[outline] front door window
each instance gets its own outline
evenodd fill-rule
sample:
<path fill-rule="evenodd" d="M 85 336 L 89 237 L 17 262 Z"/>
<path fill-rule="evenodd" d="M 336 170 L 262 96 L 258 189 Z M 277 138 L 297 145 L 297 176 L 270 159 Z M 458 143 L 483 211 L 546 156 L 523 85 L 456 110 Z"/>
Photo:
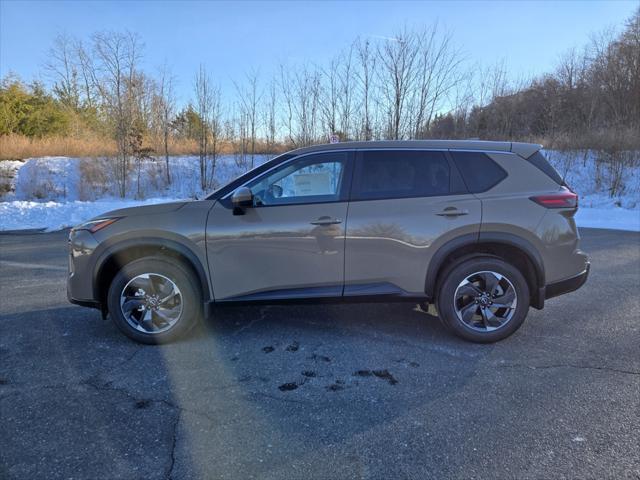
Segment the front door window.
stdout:
<path fill-rule="evenodd" d="M 326 153 L 308 156 L 283 166 L 247 184 L 254 194 L 255 206 L 288 205 L 306 203 L 320 203 L 336 201 L 340 200 L 347 154 L 342 152 Z"/>

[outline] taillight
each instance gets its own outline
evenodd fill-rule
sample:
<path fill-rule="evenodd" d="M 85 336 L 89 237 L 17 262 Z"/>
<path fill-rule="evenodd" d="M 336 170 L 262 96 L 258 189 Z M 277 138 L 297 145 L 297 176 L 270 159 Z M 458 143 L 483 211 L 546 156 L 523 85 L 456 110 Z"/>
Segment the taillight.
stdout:
<path fill-rule="evenodd" d="M 571 208 L 578 209 L 578 195 L 565 187 L 563 187 L 563 191 L 554 194 L 533 196 L 529 198 L 536 203 L 546 208 Z"/>

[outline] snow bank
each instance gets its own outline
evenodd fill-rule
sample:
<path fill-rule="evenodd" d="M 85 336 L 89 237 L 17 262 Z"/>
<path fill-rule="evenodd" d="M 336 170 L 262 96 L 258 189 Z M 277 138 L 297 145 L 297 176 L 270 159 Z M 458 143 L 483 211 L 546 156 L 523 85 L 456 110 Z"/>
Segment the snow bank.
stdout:
<path fill-rule="evenodd" d="M 640 231 L 640 152 L 626 152 L 630 164 L 623 166 L 621 173 L 622 181 L 618 193 L 611 198 L 608 192 L 615 175 L 614 169 L 610 163 L 596 161 L 597 152 L 591 151 L 572 151 L 564 152 L 551 150 L 544 152 L 548 159 L 563 177 L 569 186 L 579 194 L 579 209 L 576 215 L 576 222 L 580 227 L 603 228 L 636 231 Z"/>
<path fill-rule="evenodd" d="M 11 194 L 15 188 L 15 179 L 17 176 L 18 171 L 25 163 L 21 161 L 8 160 L 0 161 L 0 201 L 4 197 Z"/>
<path fill-rule="evenodd" d="M 171 200 L 164 198 L 154 198 L 143 200 L 101 200 L 89 202 L 83 201 L 57 202 L 53 201 L 39 202 L 21 200 L 0 203 L 0 231 L 39 229 L 53 231 L 74 226 L 100 214 L 108 211 L 122 208 L 166 202 Z"/>
<path fill-rule="evenodd" d="M 166 167 L 164 159 L 142 161 L 139 165 L 132 161 L 126 188 L 125 199 L 119 198 L 116 164 L 110 159 L 47 157 L 29 159 L 23 162 L 0 161 L 0 179 L 4 179 L 5 188 L 0 190 L 0 231 L 36 229 L 51 231 L 76 225 L 107 211 L 127 207 L 202 197 L 207 193 L 200 188 L 199 158 L 192 156 L 170 157 L 171 182 L 167 182 Z M 223 155 L 216 160 L 215 174 L 211 182 L 216 187 L 223 185 L 245 172 L 250 166 L 248 157 L 243 160 L 235 155 Z M 273 156 L 255 155 L 253 165 L 259 165 Z"/>
<path fill-rule="evenodd" d="M 2 198 L 3 200 L 69 201 L 86 201 L 119 197 L 118 166 L 113 159 L 97 158 L 43 157 L 25 160 L 15 173 L 11 191 Z M 170 157 L 170 173 L 171 183 L 167 182 L 165 159 L 144 160 L 139 164 L 131 162 L 125 189 L 126 193 L 125 198 L 138 200 L 148 198 L 164 197 L 169 198 L 193 198 L 206 194 L 200 187 L 199 158 L 192 156 Z M 234 155 L 225 155 L 217 158 L 214 175 L 211 182 L 213 189 L 225 184 L 249 169 L 248 157 L 244 162 Z M 265 155 L 255 155 L 254 164 L 258 165 L 272 157 Z"/>
<path fill-rule="evenodd" d="M 61 157 L 47 157 L 28 160 L 24 162 L 0 162 L 0 230 L 31 229 L 39 228 L 53 230 L 75 225 L 109 210 L 139 205 L 199 197 L 205 194 L 200 188 L 199 158 L 192 156 L 170 157 L 171 184 L 167 182 L 164 159 L 142 161 L 139 171 L 134 161 L 126 184 L 126 199 L 119 199 L 115 163 L 108 159 L 88 159 Z M 640 162 L 625 167 L 623 185 L 618 194 L 612 198 L 607 192 L 613 173 L 605 162 L 596 162 L 595 152 L 569 152 L 547 151 L 546 155 L 571 186 L 580 194 L 580 208 L 575 219 L 579 226 L 640 231 Z M 213 184 L 217 187 L 225 184 L 248 169 L 248 165 L 237 156 L 225 154 L 217 159 Z M 271 156 L 261 155 L 254 158 L 256 166 L 268 160 Z M 631 152 L 638 158 L 640 152 Z"/>
<path fill-rule="evenodd" d="M 565 152 L 549 150 L 544 152 L 550 162 L 565 180 L 580 196 L 580 206 L 588 208 L 596 208 L 620 207 L 630 209 L 637 208 L 640 201 L 640 152 L 625 152 L 629 164 L 622 166 L 620 171 L 621 183 L 616 194 L 612 198 L 609 194 L 609 190 L 614 181 L 616 173 L 612 165 L 605 161 L 596 162 L 597 151 L 571 151 Z"/>
<path fill-rule="evenodd" d="M 618 230 L 623 230 L 640 232 L 640 209 L 626 209 L 618 207 L 604 208 L 590 208 L 580 207 L 575 217 L 578 227 L 613 229 Z"/>

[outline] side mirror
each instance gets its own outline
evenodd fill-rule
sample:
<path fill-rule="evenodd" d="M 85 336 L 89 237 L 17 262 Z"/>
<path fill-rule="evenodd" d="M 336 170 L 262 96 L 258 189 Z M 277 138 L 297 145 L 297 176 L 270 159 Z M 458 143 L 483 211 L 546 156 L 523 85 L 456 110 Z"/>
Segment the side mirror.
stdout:
<path fill-rule="evenodd" d="M 234 209 L 234 213 L 239 210 L 241 211 L 245 208 L 252 207 L 253 205 L 253 194 L 251 190 L 247 187 L 240 187 L 236 190 L 235 190 L 231 198 Z"/>

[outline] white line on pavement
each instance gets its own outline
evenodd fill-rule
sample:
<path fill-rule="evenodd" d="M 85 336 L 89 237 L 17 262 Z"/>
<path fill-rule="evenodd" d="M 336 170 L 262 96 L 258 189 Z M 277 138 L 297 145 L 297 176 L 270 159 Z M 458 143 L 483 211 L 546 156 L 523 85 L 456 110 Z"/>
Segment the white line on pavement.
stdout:
<path fill-rule="evenodd" d="M 66 271 L 67 267 L 57 265 L 53 265 L 32 263 L 27 263 L 15 262 L 0 260 L 0 266 L 5 266 L 18 268 L 33 269 L 44 269 L 62 271 Z"/>

